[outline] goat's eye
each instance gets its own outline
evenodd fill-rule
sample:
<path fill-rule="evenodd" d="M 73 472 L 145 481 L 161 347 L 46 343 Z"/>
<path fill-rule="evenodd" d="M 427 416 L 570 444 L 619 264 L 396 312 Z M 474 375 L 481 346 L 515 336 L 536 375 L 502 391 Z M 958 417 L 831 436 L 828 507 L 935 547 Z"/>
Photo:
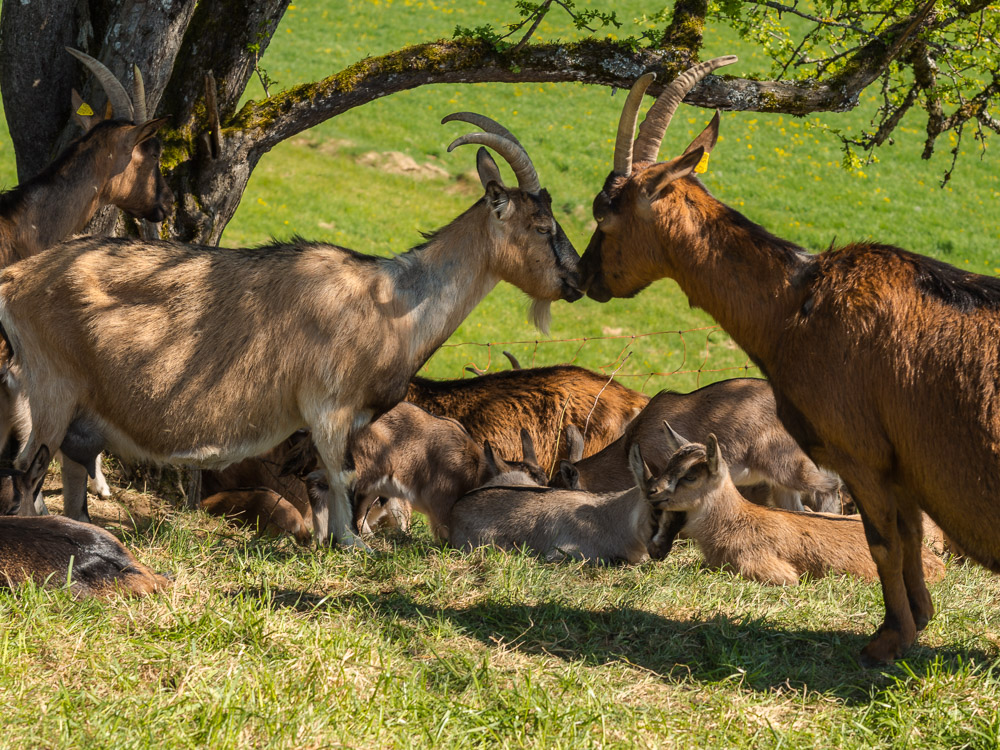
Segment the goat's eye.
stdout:
<path fill-rule="evenodd" d="M 683 477 L 683 481 L 690 483 L 695 481 L 698 479 L 699 473 L 696 471 L 690 471 Z"/>
<path fill-rule="evenodd" d="M 537 227 L 536 230 L 539 234 L 544 235 L 549 235 L 552 231 L 550 227 Z"/>

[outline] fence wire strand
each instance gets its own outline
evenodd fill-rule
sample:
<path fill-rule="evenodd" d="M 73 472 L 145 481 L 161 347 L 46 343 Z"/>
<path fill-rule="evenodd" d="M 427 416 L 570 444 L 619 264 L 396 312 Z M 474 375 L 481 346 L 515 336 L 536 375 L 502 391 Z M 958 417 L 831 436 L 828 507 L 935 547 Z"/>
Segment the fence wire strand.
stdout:
<path fill-rule="evenodd" d="M 704 326 L 682 330 L 668 330 L 629 334 L 608 333 L 604 335 L 559 339 L 530 339 L 478 342 L 460 342 L 443 344 L 441 350 L 466 348 L 485 349 L 485 365 L 478 364 L 473 355 L 462 365 L 460 377 L 466 374 L 465 367 L 471 368 L 480 373 L 490 372 L 493 361 L 493 352 L 495 347 L 531 346 L 530 367 L 557 364 L 577 364 L 587 345 L 605 341 L 623 341 L 623 346 L 609 363 L 589 367 L 598 372 L 622 380 L 642 380 L 638 390 L 645 390 L 651 380 L 655 378 L 666 378 L 684 375 L 695 375 L 699 386 L 703 375 L 731 372 L 733 377 L 759 375 L 759 370 L 746 355 L 743 364 L 723 367 L 709 367 L 713 346 L 726 346 L 717 339 L 726 335 L 719 326 Z M 677 367 L 671 370 L 635 371 L 619 372 L 633 352 L 637 341 L 668 336 L 679 336 L 681 360 Z M 548 346 L 578 344 L 570 359 L 557 362 L 546 359 L 541 351 Z M 689 363 L 690 352 L 686 335 L 705 334 L 704 355 L 699 363 Z M 541 355 L 542 365 L 538 364 Z"/>

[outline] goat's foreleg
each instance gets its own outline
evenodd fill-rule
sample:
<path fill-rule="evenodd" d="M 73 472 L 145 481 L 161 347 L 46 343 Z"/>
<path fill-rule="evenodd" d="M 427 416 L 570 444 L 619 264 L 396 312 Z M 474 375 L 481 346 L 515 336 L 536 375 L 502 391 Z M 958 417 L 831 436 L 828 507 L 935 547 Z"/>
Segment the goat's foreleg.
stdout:
<path fill-rule="evenodd" d="M 322 418 L 310 424 L 313 442 L 328 478 L 328 489 L 326 493 L 326 502 L 322 503 L 322 497 L 313 497 L 314 532 L 319 543 L 336 541 L 347 546 L 368 547 L 354 532 L 350 490 L 354 479 L 354 472 L 344 472 L 343 467 L 350 430 L 354 425 L 354 415 L 348 410 L 326 413 Z"/>
<path fill-rule="evenodd" d="M 861 652 L 861 661 L 866 667 L 889 663 L 902 656 L 915 640 L 917 630 L 904 577 L 904 550 L 899 531 L 898 511 L 890 483 L 875 471 L 857 464 L 844 477 L 861 513 L 866 538 L 879 575 L 885 607 L 885 619 L 873 638 Z"/>

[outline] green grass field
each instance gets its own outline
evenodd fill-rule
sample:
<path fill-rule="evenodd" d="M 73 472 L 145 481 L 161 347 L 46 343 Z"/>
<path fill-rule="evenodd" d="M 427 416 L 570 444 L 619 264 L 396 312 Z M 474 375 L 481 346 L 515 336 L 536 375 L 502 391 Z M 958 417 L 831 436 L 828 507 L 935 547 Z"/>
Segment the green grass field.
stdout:
<path fill-rule="evenodd" d="M 1000 681 L 996 673 L 1000 581 L 980 568 L 950 562 L 947 578 L 931 590 L 939 612 L 903 662 L 885 670 L 863 671 L 854 658 L 881 619 L 880 587 L 843 577 L 809 581 L 794 589 L 765 587 L 701 567 L 696 550 L 684 544 L 662 563 L 595 569 L 491 551 L 463 554 L 436 546 L 422 523 L 411 536 L 379 539 L 372 553 L 298 549 L 289 542 L 259 541 L 205 516 L 179 511 L 173 499 L 129 488 L 100 509 L 100 516 L 145 562 L 176 576 L 171 592 L 141 600 L 74 602 L 65 591 L 30 589 L 0 596 L 0 705 L 4 718 L 0 747 L 703 747 L 996 747 L 1000 742 Z M 463 108 L 483 112 L 507 124 L 528 148 L 571 239 L 582 252 L 591 231 L 590 202 L 610 168 L 612 140 L 623 96 L 581 85 L 432 86 L 376 101 L 285 143 L 263 158 L 223 244 L 257 244 L 298 234 L 371 252 L 402 252 L 480 197 L 472 148 L 444 151 L 463 126 L 438 124 L 443 115 Z M 879 161 L 853 173 L 842 170 L 839 143 L 825 127 L 857 128 L 874 105 L 870 97 L 858 112 L 801 119 L 727 112 L 705 181 L 714 194 L 772 230 L 812 249 L 867 238 L 890 242 L 984 273 L 1000 273 L 1000 175 L 994 149 L 981 160 L 969 139 L 952 183 L 939 189 L 950 146 L 928 163 L 920 159 L 920 123 L 907 121 L 894 146 L 879 151 Z M 498 349 L 512 349 L 526 365 L 571 361 L 612 371 L 631 353 L 620 374 L 632 387 L 684 389 L 740 373 L 746 357 L 666 280 L 632 300 L 554 305 L 551 340 L 531 329 L 522 293 L 502 283 L 426 367 L 436 377 L 460 377 L 466 363 L 506 368 Z M 464 0 L 325 0 L 292 5 L 263 63 L 281 87 L 330 74 L 358 59 L 507 16 L 507 3 Z M 734 73 L 766 71 L 768 62 L 722 28 L 710 28 L 703 57 L 737 51 L 742 58 Z M 684 107 L 664 143 L 663 156 L 684 147 L 710 118 L 706 111 Z M 14 182 L 10 141 L 0 137 L 0 179 Z M 642 2 L 615 3 L 624 21 L 640 13 Z M 546 23 L 538 31 L 544 38 L 569 32 Z M 398 151 L 422 169 L 395 174 L 406 161 Z"/>

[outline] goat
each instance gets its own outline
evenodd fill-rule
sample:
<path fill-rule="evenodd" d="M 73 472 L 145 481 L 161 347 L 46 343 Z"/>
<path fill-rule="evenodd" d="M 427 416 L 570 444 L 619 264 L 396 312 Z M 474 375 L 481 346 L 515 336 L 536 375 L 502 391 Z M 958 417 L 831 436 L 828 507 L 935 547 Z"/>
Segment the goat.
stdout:
<path fill-rule="evenodd" d="M 651 77 L 640 78 L 629 96 L 621 118 L 612 172 L 593 204 L 596 228 L 580 265 L 590 297 L 600 301 L 634 295 L 660 277 L 674 278 L 693 306 L 706 309 L 760 367 L 774 390 L 778 417 L 815 464 L 837 472 L 858 506 L 883 589 L 886 619 L 862 652 L 863 664 L 887 663 L 903 654 L 934 613 L 921 566 L 921 509 L 977 561 L 1000 572 L 1000 413 L 997 384 L 1000 361 L 1000 282 L 891 246 L 861 242 L 815 255 L 771 234 L 710 195 L 693 173 L 718 140 L 718 115 L 677 159 L 656 163 L 657 151 L 671 116 L 686 92 L 709 71 L 736 60 L 728 56 L 697 65 L 664 90 L 646 118 L 633 147 L 632 138 L 639 103 Z"/>
<path fill-rule="evenodd" d="M 402 402 L 358 433 L 351 441 L 350 451 L 357 476 L 355 484 L 355 520 L 360 533 L 367 534 L 384 525 L 393 525 L 388 517 L 408 517 L 407 508 L 426 514 L 434 537 L 440 540 L 448 540 L 448 519 L 452 505 L 462 496 L 498 474 L 515 470 L 526 473 L 533 484 L 546 484 L 547 476 L 538 465 L 531 439 L 526 430 L 522 432 L 522 460 L 508 462 L 496 456 L 488 441 L 483 448 L 459 422 L 451 418 L 434 416 L 411 403 Z"/>
<path fill-rule="evenodd" d="M 211 515 L 221 516 L 240 525 L 255 528 L 259 533 L 274 537 L 291 534 L 300 545 L 309 545 L 312 540 L 312 533 L 296 506 L 271 489 L 263 488 L 246 488 L 218 492 L 202 500 L 201 508 Z"/>
<path fill-rule="evenodd" d="M 666 443 L 672 454 L 656 478 L 645 464 L 640 475 L 642 493 L 652 506 L 664 512 L 685 512 L 687 517 L 682 531 L 696 541 L 708 565 L 717 568 L 728 566 L 744 577 L 752 580 L 779 585 L 795 585 L 805 573 L 817 578 L 832 573 L 850 573 L 871 582 L 877 579 L 877 569 L 869 551 L 862 522 L 856 518 L 816 513 L 794 512 L 758 506 L 744 499 L 733 482 L 716 436 L 710 433 L 705 444 L 693 443 L 680 436 L 665 422 Z M 930 549 L 921 545 L 922 569 L 927 580 L 936 581 L 944 577 L 944 564 Z"/>
<path fill-rule="evenodd" d="M 770 498 L 779 508 L 802 511 L 802 498 L 817 511 L 840 512 L 839 478 L 819 469 L 801 449 L 778 419 L 772 391 L 766 380 L 750 378 L 739 378 L 717 382 L 687 394 L 664 391 L 654 396 L 619 439 L 596 454 L 573 463 L 563 461 L 552 486 L 577 487 L 596 492 L 623 490 L 632 485 L 633 477 L 628 465 L 628 447 L 638 442 L 647 447 L 645 455 L 654 468 L 664 466 L 671 452 L 662 438 L 662 423 L 666 420 L 688 435 L 703 439 L 710 432 L 715 433 L 730 459 L 730 473 L 735 484 L 745 492 L 752 486 L 764 483 L 770 488 Z M 657 559 L 669 552 L 673 537 L 684 521 L 667 512 L 662 515 L 649 553 Z M 567 440 L 572 449 L 578 445 L 575 425 L 568 425 Z"/>
<path fill-rule="evenodd" d="M 448 539 L 448 517 L 452 504 L 470 490 L 481 485 L 493 475 L 482 448 L 456 420 L 431 415 L 414 404 L 402 402 L 355 435 L 350 444 L 350 451 L 357 474 L 355 485 L 355 519 L 360 533 L 366 534 L 385 522 L 382 517 L 392 511 L 384 498 L 398 498 L 426 516 L 433 534 L 440 540 Z"/>
<path fill-rule="evenodd" d="M 369 257 L 340 247 L 296 241 L 262 248 L 237 250 L 128 239 L 85 239 L 69 242 L 0 272 L 0 322 L 14 351 L 2 379 L 11 405 L 4 423 L 19 447 L 12 468 L 25 469 L 41 446 L 59 445 L 68 430 L 79 435 L 81 443 L 106 444 L 124 456 L 217 469 L 270 448 L 300 427 L 308 427 L 330 481 L 328 502 L 312 505 L 317 538 L 362 544 L 353 532 L 344 462 L 349 436 L 403 399 L 412 375 L 501 278 L 515 284 L 532 297 L 535 323 L 546 329 L 552 300 L 579 298 L 576 252 L 552 214 L 551 203 L 524 148 L 502 126 L 480 115 L 459 112 L 444 119 L 469 121 L 488 130 L 459 137 L 448 148 L 468 143 L 487 144 L 512 164 L 519 187 L 504 187 L 497 164 L 482 147 L 476 161 L 485 196 L 416 249 L 392 258 Z M 61 304 L 38 307 L 43 292 Z"/>
<path fill-rule="evenodd" d="M 164 220 L 173 202 L 173 195 L 160 173 L 161 142 L 154 135 L 168 118 L 147 120 L 141 73 L 135 68 L 134 90 L 131 98 L 113 74 L 97 60 L 74 49 L 67 50 L 82 61 L 103 86 L 116 119 L 106 120 L 93 116 L 75 115 L 85 132 L 75 140 L 37 176 L 0 195 L 0 268 L 40 252 L 81 231 L 97 210 L 106 205 L 115 205 L 136 217 L 155 222 Z M 70 462 L 62 464 L 65 514 L 78 520 L 90 521 L 86 506 L 87 471 L 82 467 Z M 102 472 L 100 459 L 89 468 L 93 472 L 92 489 L 101 496 L 111 496 Z M 34 502 L 21 504 L 22 516 L 47 512 L 40 495 Z"/>
<path fill-rule="evenodd" d="M 68 585 L 72 593 L 79 598 L 95 595 L 105 596 L 120 593 L 142 596 L 169 587 L 171 581 L 141 564 L 113 535 L 101 528 L 62 517 L 41 518 L 0 517 L 0 585 L 11 587 L 30 581 L 40 585 Z"/>
<path fill-rule="evenodd" d="M 654 524 L 651 507 L 637 486 L 621 492 L 595 494 L 582 491 L 529 486 L 531 477 L 519 469 L 500 474 L 483 486 L 467 494 L 452 506 L 450 521 L 451 533 L 449 542 L 453 547 L 469 549 L 487 544 L 509 550 L 527 547 L 548 561 L 568 558 L 595 563 L 629 562 L 638 563 L 648 559 L 647 547 L 653 533 Z M 638 455 L 638 444 L 632 454 Z"/>
<path fill-rule="evenodd" d="M 538 463 L 550 472 L 558 460 L 569 455 L 565 443 L 561 438 L 563 426 L 570 423 L 586 426 L 586 450 L 588 455 L 599 450 L 620 436 L 627 425 L 650 400 L 647 396 L 624 386 L 604 375 L 573 365 L 552 366 L 487 373 L 475 378 L 443 381 L 414 377 L 410 383 L 406 399 L 433 414 L 451 417 L 462 423 L 477 442 L 489 441 L 501 455 L 514 455 L 519 448 L 520 428 L 527 428 L 538 454 Z"/>
<path fill-rule="evenodd" d="M 278 494 L 298 511 L 307 527 L 312 527 L 311 499 L 303 478 L 316 469 L 317 458 L 307 430 L 302 430 L 295 433 L 277 446 L 261 455 L 240 461 L 220 470 L 206 470 L 202 472 L 202 494 L 207 497 L 214 494 L 245 488 L 265 488 Z"/>

